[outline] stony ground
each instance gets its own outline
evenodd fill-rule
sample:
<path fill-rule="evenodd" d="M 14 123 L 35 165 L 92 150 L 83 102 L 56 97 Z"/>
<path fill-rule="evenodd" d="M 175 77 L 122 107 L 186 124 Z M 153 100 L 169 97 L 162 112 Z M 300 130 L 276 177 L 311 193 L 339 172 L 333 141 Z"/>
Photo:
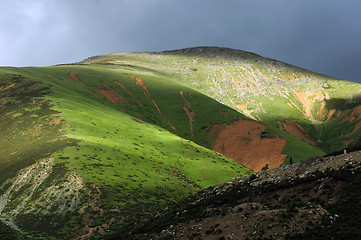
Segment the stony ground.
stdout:
<path fill-rule="evenodd" d="M 206 189 L 184 200 L 177 205 L 166 210 L 131 234 L 134 237 L 142 239 L 299 239 L 293 237 L 301 233 L 315 231 L 315 227 L 328 228 L 341 217 L 332 209 L 343 203 L 348 194 L 345 189 L 355 183 L 340 175 L 351 175 L 361 172 L 361 151 L 321 158 L 315 157 L 301 163 L 291 164 L 274 169 L 262 171 L 243 178 L 233 179 L 227 183 Z"/>

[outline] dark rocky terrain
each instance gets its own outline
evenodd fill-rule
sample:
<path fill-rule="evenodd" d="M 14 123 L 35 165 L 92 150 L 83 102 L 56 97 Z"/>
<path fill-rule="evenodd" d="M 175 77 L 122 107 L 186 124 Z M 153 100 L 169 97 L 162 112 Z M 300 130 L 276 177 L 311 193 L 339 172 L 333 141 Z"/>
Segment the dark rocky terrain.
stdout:
<path fill-rule="evenodd" d="M 264 170 L 260 172 L 246 177 L 234 179 L 226 183 L 209 188 L 187 198 L 159 213 L 153 218 L 136 225 L 129 224 L 127 229 L 109 237 L 115 239 L 361 239 L 361 233 L 361 163 L 361 150 L 350 153 L 325 157 L 315 157 L 301 163 L 287 165 L 271 170 Z"/>

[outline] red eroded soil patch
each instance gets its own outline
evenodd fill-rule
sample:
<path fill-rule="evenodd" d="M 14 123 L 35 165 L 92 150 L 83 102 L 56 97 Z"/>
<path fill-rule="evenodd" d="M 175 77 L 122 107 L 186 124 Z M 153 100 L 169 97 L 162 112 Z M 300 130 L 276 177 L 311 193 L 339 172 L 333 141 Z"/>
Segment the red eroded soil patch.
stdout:
<path fill-rule="evenodd" d="M 361 127 L 361 122 L 357 122 L 354 129 L 349 133 L 345 136 L 348 137 L 356 133 Z"/>
<path fill-rule="evenodd" d="M 357 119 L 358 119 L 361 114 L 361 105 L 360 105 L 356 107 L 355 107 L 352 112 L 348 115 L 346 115 L 350 112 L 346 111 L 342 112 L 343 116 L 343 119 L 339 122 L 337 123 L 341 124 L 345 122 L 352 122 Z"/>
<path fill-rule="evenodd" d="M 5 97 L 2 101 L 1 107 L 2 106 L 8 103 L 9 102 L 11 102 L 11 99 L 7 99 Z"/>
<path fill-rule="evenodd" d="M 3 91 L 14 86 L 15 84 L 16 86 L 16 83 L 12 83 L 14 84 L 7 85 L 0 87 L 0 91 Z"/>
<path fill-rule="evenodd" d="M 339 118 L 342 113 L 343 112 L 340 111 L 336 112 L 335 118 L 336 117 L 337 118 L 338 116 Z"/>
<path fill-rule="evenodd" d="M 53 79 L 49 78 L 47 78 L 47 80 L 53 83 L 58 85 L 58 83 L 56 83 Z"/>
<path fill-rule="evenodd" d="M 114 82 L 125 90 L 128 94 L 129 95 L 137 102 L 139 106 L 143 107 L 143 106 L 135 97 L 132 93 L 127 90 L 124 84 L 117 81 L 114 81 Z"/>
<path fill-rule="evenodd" d="M 355 107 L 353 111 L 352 110 L 352 115 L 361 115 L 361 105 L 360 105 L 356 107 Z"/>
<path fill-rule="evenodd" d="M 305 141 L 311 143 L 309 144 L 315 145 L 315 142 L 308 136 L 307 132 L 303 129 L 301 125 L 299 125 L 296 121 L 292 120 L 287 120 L 286 123 L 283 123 L 279 121 L 277 121 L 278 124 L 280 129 L 286 131 L 295 136 Z"/>
<path fill-rule="evenodd" d="M 125 99 L 118 93 L 113 89 L 106 84 L 104 82 L 103 85 L 106 88 L 104 89 L 100 89 L 96 87 L 93 88 L 96 89 L 98 91 L 105 97 L 110 101 L 116 105 L 125 103 L 128 104 L 128 101 Z"/>
<path fill-rule="evenodd" d="M 145 96 L 151 100 L 159 113 L 159 114 L 163 114 L 162 113 L 159 108 L 158 106 L 152 97 L 147 88 L 143 80 L 137 77 L 130 74 L 124 73 L 126 75 L 130 77 L 135 80 L 136 84 L 137 85 L 139 85 L 137 86 L 144 88 L 142 89 L 143 91 Z"/>
<path fill-rule="evenodd" d="M 184 96 L 184 94 L 182 90 L 180 90 L 179 93 L 185 102 L 187 106 L 183 106 L 183 108 L 182 108 L 186 113 L 189 119 L 191 135 L 192 137 L 194 136 L 193 127 L 194 118 L 195 112 L 192 108 L 191 104 L 188 102 Z"/>
<path fill-rule="evenodd" d="M 319 109 L 318 107 L 316 108 L 317 112 L 317 119 L 322 120 L 326 119 L 327 115 L 328 115 L 328 111 L 325 109 L 326 103 L 325 101 L 321 102 Z"/>
<path fill-rule="evenodd" d="M 143 87 L 143 88 L 148 95 L 151 100 L 156 108 L 161 115 L 162 113 L 159 108 L 157 104 L 152 97 L 149 92 L 143 80 L 137 77 L 135 77 L 136 81 L 136 84 L 139 86 Z"/>
<path fill-rule="evenodd" d="M 355 140 L 353 137 L 352 139 L 346 140 L 345 140 L 341 143 L 345 146 L 348 146 L 354 142 Z"/>
<path fill-rule="evenodd" d="M 326 121 L 327 121 L 331 120 L 334 115 L 336 112 L 336 110 L 334 109 L 330 109 L 328 112 L 327 118 Z"/>
<path fill-rule="evenodd" d="M 214 140 L 213 149 L 214 150 L 225 155 L 251 169 L 257 172 L 261 170 L 267 164 L 270 169 L 279 167 L 285 159 L 286 155 L 282 153 L 282 150 L 286 144 L 286 139 L 275 136 L 265 138 L 261 138 L 261 134 L 267 127 L 254 121 L 241 119 L 231 124 L 224 123 L 213 126 L 209 134 L 210 138 Z"/>
<path fill-rule="evenodd" d="M 169 121 L 167 122 L 171 129 L 175 131 L 179 131 L 178 130 L 175 126 L 173 126 Z"/>
<path fill-rule="evenodd" d="M 78 77 L 74 72 L 70 72 L 69 75 L 69 76 L 77 81 L 85 86 L 86 86 Z"/>
<path fill-rule="evenodd" d="M 356 118 L 354 115 L 349 115 L 345 117 L 339 122 L 337 123 L 341 124 L 347 122 L 351 122 L 357 119 Z"/>
<path fill-rule="evenodd" d="M 191 134 L 192 138 L 194 136 L 193 129 L 193 124 L 194 120 L 193 118 L 195 114 L 195 113 L 192 109 L 188 109 L 188 108 L 184 106 L 183 109 L 186 113 L 189 119 L 190 127 Z"/>
<path fill-rule="evenodd" d="M 183 99 L 186 103 L 189 109 L 190 107 L 191 109 L 191 107 L 190 103 L 186 100 L 183 94 L 183 91 L 181 90 L 180 89 L 179 93 Z"/>
<path fill-rule="evenodd" d="M 83 83 L 75 73 L 71 72 L 70 71 L 69 76 L 72 78 L 76 80 L 76 81 L 80 83 L 84 86 L 97 98 L 103 103 L 108 106 L 110 106 L 94 92 L 85 84 Z"/>
<path fill-rule="evenodd" d="M 294 90 L 293 95 L 302 106 L 304 111 L 305 118 L 307 119 L 314 120 L 315 117 L 313 115 L 311 111 L 313 107 L 313 105 L 317 102 L 322 102 L 325 100 L 325 96 L 323 92 L 322 91 L 316 92 L 309 92 L 295 91 Z M 325 117 L 327 113 L 325 109 L 325 103 L 321 104 L 321 108 L 317 109 L 317 113 L 316 118 L 320 119 L 318 120 L 323 120 Z M 291 103 L 296 107 L 297 107 L 292 101 Z"/>

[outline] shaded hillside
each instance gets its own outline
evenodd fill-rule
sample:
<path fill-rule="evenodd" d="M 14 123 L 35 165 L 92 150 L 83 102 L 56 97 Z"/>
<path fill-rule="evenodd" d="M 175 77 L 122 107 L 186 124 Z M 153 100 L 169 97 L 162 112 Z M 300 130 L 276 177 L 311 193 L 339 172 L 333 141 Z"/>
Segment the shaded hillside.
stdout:
<path fill-rule="evenodd" d="M 39 81 L 27 79 L 20 75 L 0 73 L 0 110 L 1 116 L 0 127 L 1 145 L 6 147 L 0 147 L 0 161 L 1 165 L 0 172 L 0 183 L 4 182 L 7 178 L 12 177 L 21 169 L 33 163 L 37 160 L 68 146 L 74 145 L 76 141 L 68 138 L 64 138 L 62 131 L 63 122 L 60 119 L 58 111 L 53 110 L 53 103 L 42 98 L 50 92 L 49 86 L 45 86 Z"/>
<path fill-rule="evenodd" d="M 245 177 L 232 180 L 224 184 L 211 187 L 184 199 L 176 204 L 160 212 L 153 218 L 141 225 L 130 225 L 125 232 L 114 235 L 108 238 L 155 239 L 361 239 L 360 224 L 361 216 L 360 212 L 361 152 L 352 153 L 322 158 L 314 158 L 298 164 L 288 165 L 271 170 L 267 170 Z"/>

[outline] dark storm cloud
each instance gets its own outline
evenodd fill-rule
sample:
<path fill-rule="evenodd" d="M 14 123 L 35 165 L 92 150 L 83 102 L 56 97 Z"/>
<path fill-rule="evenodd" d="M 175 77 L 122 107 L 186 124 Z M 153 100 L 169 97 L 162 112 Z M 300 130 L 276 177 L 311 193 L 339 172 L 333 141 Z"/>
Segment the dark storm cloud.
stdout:
<path fill-rule="evenodd" d="M 0 2 L 0 65 L 24 66 L 29 65 L 47 65 L 78 61 L 92 55 L 111 53 L 137 51 L 158 51 L 202 45 L 222 46 L 251 51 L 262 55 L 329 75 L 349 80 L 361 82 L 361 13 L 361 2 L 348 0 L 344 1 L 334 0 L 225 0 L 82 0 L 43 0 L 21 1 L 14 0 Z"/>

